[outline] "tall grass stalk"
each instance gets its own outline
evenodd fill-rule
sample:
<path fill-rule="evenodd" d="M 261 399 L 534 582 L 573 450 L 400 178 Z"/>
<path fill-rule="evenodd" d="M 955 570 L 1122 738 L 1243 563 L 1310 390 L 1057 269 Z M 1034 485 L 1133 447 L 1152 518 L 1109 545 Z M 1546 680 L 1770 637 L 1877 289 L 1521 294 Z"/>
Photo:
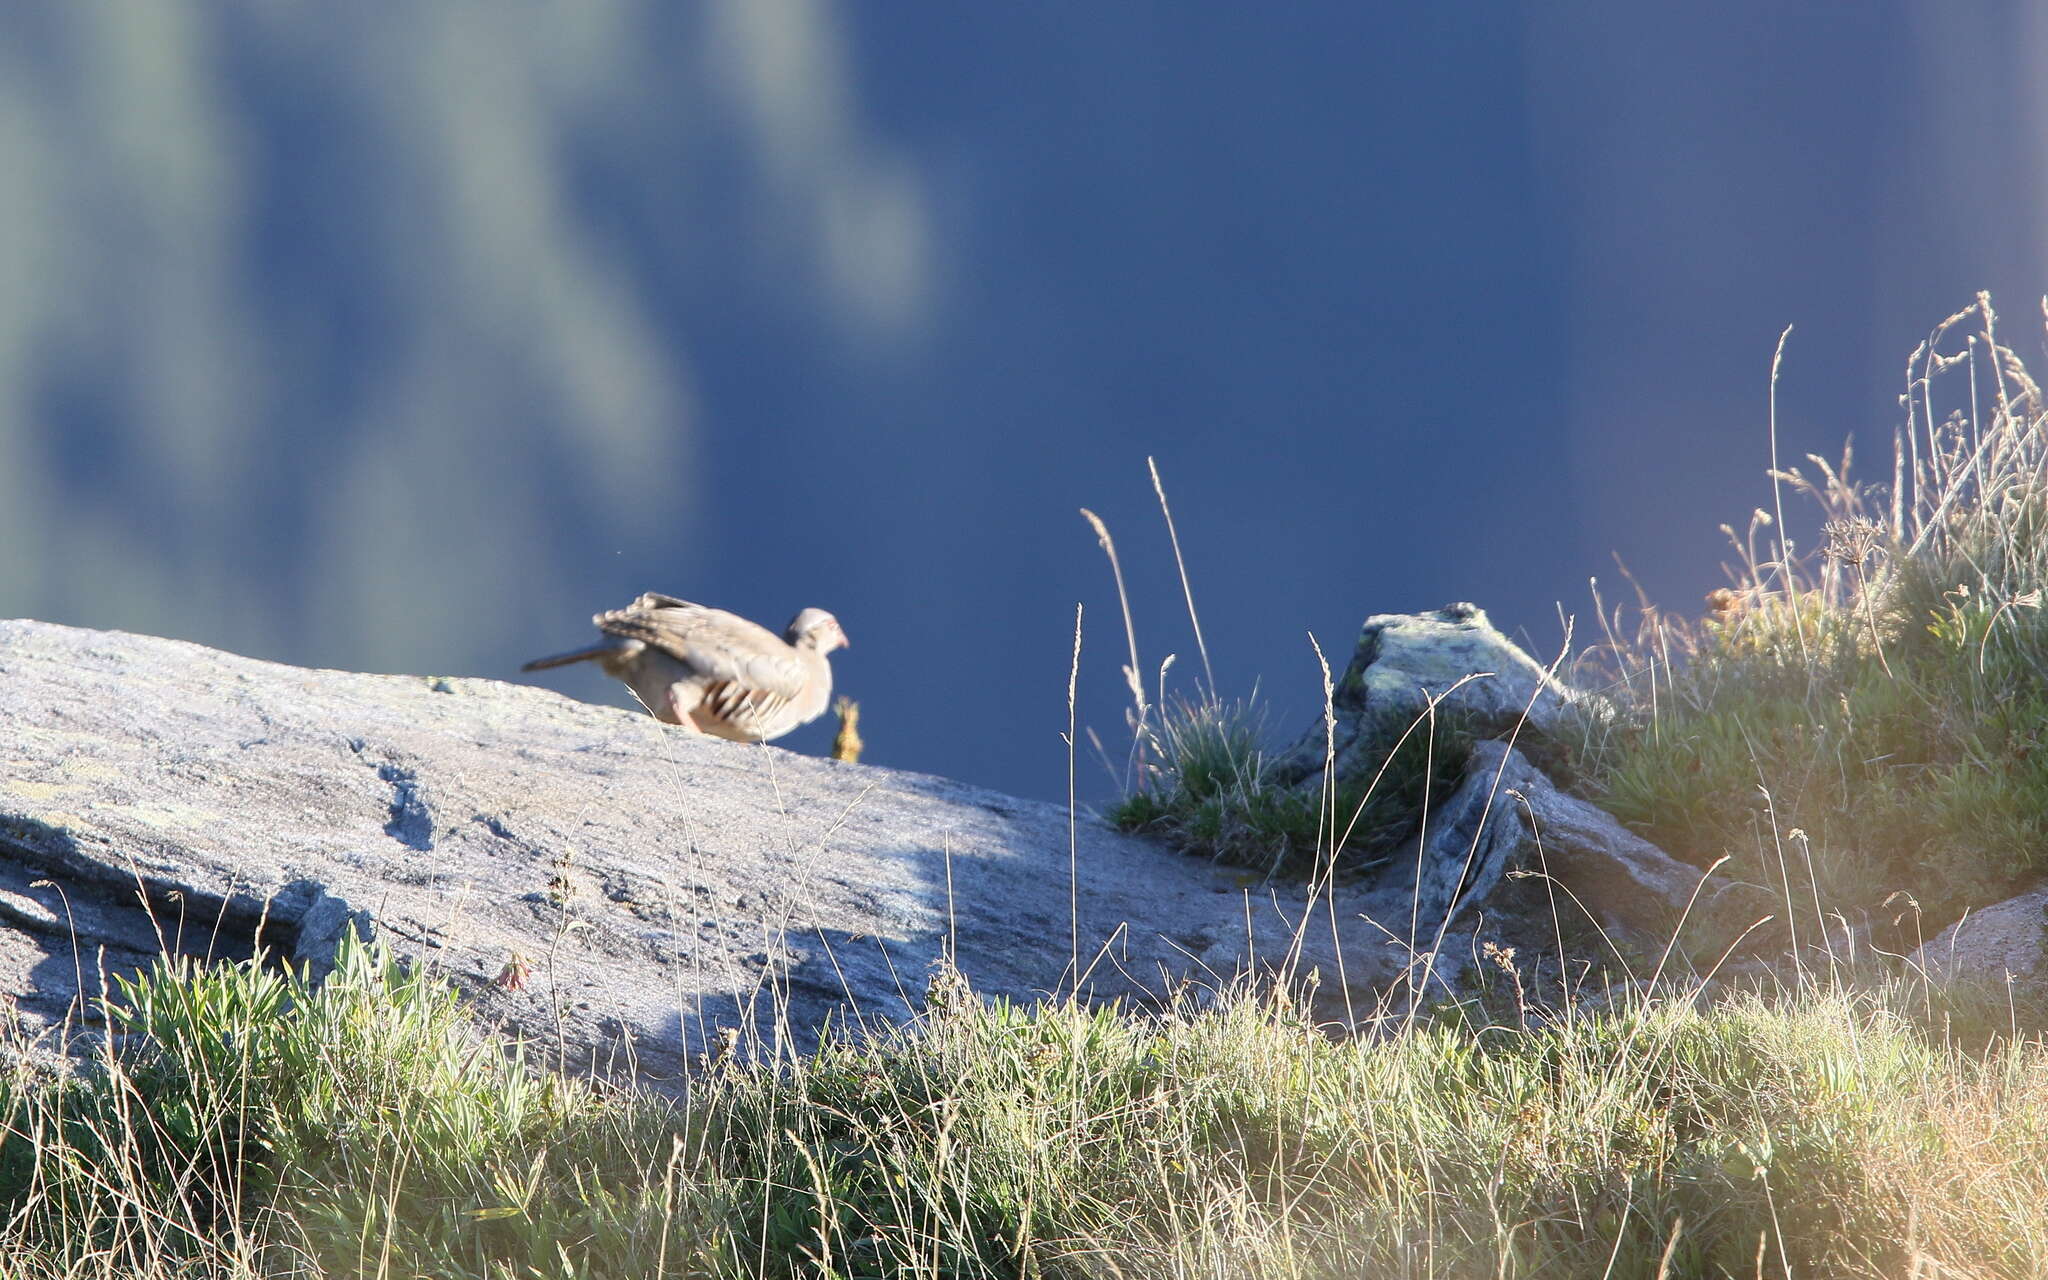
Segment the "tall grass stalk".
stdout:
<path fill-rule="evenodd" d="M 1078 855 L 1076 773 L 1076 714 L 1078 670 L 1082 646 L 1083 606 L 1076 602 L 1073 648 L 1067 694 L 1069 721 L 1065 742 L 1067 757 L 1067 819 L 1070 873 L 1070 923 L 1071 941 L 1070 972 L 1078 985 L 1079 974 Z"/>
<path fill-rule="evenodd" d="M 1158 467 L 1154 458 L 1148 456 L 1147 465 L 1167 528 L 1197 647 L 1203 666 L 1206 689 L 1212 692 L 1216 689 L 1213 671 L 1202 633 L 1180 544 Z"/>
<path fill-rule="evenodd" d="M 1114 542 L 1104 522 L 1093 511 L 1083 508 L 1079 511 L 1094 530 L 1111 566 L 1127 638 L 1129 661 L 1122 670 L 1133 701 L 1132 724 L 1132 755 L 1130 769 L 1142 776 L 1145 762 L 1145 749 L 1148 742 L 1149 710 L 1128 595 Z"/>

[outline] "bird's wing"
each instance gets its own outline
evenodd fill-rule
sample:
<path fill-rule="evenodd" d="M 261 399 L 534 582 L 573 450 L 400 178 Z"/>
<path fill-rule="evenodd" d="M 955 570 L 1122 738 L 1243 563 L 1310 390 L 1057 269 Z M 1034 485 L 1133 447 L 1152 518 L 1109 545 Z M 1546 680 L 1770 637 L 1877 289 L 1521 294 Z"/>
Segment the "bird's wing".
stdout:
<path fill-rule="evenodd" d="M 797 651 L 779 637 L 755 623 L 725 611 L 679 601 L 648 608 L 640 604 L 651 597 L 644 596 L 633 607 L 596 616 L 597 626 L 608 635 L 639 640 L 676 658 L 712 684 L 731 684 L 781 700 L 795 700 L 804 693 L 811 676 Z M 666 602 L 673 597 L 652 597 Z"/>
<path fill-rule="evenodd" d="M 626 609 L 616 612 L 629 612 L 665 608 L 681 608 L 705 611 L 706 607 L 672 596 L 656 592 L 646 592 L 637 597 Z"/>

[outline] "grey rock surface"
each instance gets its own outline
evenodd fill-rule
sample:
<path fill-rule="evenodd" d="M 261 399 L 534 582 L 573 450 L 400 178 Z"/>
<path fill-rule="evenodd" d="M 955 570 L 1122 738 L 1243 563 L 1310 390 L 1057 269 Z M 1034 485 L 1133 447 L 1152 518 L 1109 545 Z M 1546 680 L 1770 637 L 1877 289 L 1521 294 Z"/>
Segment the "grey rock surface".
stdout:
<path fill-rule="evenodd" d="M 1546 770 L 1563 765 L 1586 720 L 1613 714 L 1605 700 L 1570 688 L 1496 630 L 1476 605 L 1454 604 L 1429 613 L 1375 615 L 1364 624 L 1352 660 L 1333 688 L 1330 722 L 1315 723 L 1276 762 L 1269 777 L 1282 786 L 1322 786 L 1329 766 L 1339 787 L 1394 795 L 1415 811 L 1393 815 L 1406 836 L 1359 867 L 1373 904 L 1398 903 L 1393 915 L 1377 914 L 1418 955 L 1432 956 L 1436 974 L 1457 973 L 1458 959 L 1486 940 L 1500 945 L 1558 936 L 1556 925 L 1595 926 L 1611 940 L 1662 950 L 1701 885 L 1701 874 L 1637 836 L 1596 806 L 1561 789 Z M 1403 772 L 1453 749 L 1466 755 L 1447 790 L 1399 789 Z M 1383 769 L 1406 736 L 1406 765 Z"/>
<path fill-rule="evenodd" d="M 753 1026 L 767 1047 L 804 1048 L 830 1016 L 910 1016 L 937 961 L 948 954 L 978 992 L 1024 1000 L 1074 987 L 1070 904 L 1077 904 L 1082 995 L 1148 1001 L 1188 983 L 1215 986 L 1248 965 L 1317 980 L 1324 1008 L 1365 1006 L 1411 959 L 1372 918 L 1407 919 L 1406 901 L 1350 887 L 1320 902 L 1080 820 L 1071 881 L 1066 811 L 949 781 L 678 734 L 642 714 L 582 704 L 539 689 L 484 680 L 373 675 L 289 668 L 160 638 L 0 621 L 0 983 L 30 1025 L 52 1025 L 106 973 L 144 966 L 164 946 L 215 956 L 249 955 L 256 945 L 318 963 L 348 929 L 367 928 L 467 990 L 482 1018 L 541 1037 L 573 1065 L 613 1069 L 628 1058 L 643 1080 L 674 1079 L 722 1026 Z M 521 959 L 533 968 L 524 986 L 496 981 Z"/>
<path fill-rule="evenodd" d="M 1662 945 L 1701 888 L 1702 873 L 1634 834 L 1597 806 L 1561 791 L 1516 749 L 1497 739 L 1474 744 L 1459 788 L 1431 812 L 1419 839 L 1420 857 L 1393 860 L 1392 868 L 1409 868 L 1403 891 L 1413 887 L 1418 920 L 1452 924 L 1475 905 L 1494 903 L 1503 877 L 1514 871 L 1537 873 L 1557 888 L 1539 892 L 1547 918 L 1552 902 L 1559 917 L 1575 917 L 1638 943 Z M 1434 940 L 1426 935 L 1415 939 L 1420 949 L 1432 949 Z"/>
<path fill-rule="evenodd" d="M 1913 957 L 1914 966 L 1939 982 L 1980 981 L 2001 984 L 2011 980 L 2016 996 L 2033 1001 L 2048 1000 L 2048 884 L 1963 917 L 1916 951 Z"/>
<path fill-rule="evenodd" d="M 1522 733 L 1535 740 L 1568 738 L 1578 716 L 1604 714 L 1600 701 L 1561 682 L 1494 628 L 1483 610 L 1466 602 L 1423 613 L 1374 615 L 1364 623 L 1352 657 L 1333 689 L 1334 736 L 1320 720 L 1274 762 L 1273 778 L 1285 786 L 1319 777 L 1327 759 L 1333 759 L 1338 779 L 1368 781 L 1410 728 L 1433 714 L 1439 725 L 1453 725 L 1479 739 Z"/>

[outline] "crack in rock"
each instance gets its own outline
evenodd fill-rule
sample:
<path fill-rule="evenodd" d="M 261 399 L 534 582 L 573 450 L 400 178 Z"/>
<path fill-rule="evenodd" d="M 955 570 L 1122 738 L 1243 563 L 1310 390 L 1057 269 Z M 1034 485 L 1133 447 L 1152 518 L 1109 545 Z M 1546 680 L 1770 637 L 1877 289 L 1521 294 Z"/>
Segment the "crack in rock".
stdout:
<path fill-rule="evenodd" d="M 530 851 L 532 846 L 516 836 L 503 819 L 499 815 L 478 813 L 472 816 L 471 822 L 482 826 L 491 834 L 497 837 L 520 845 Z"/>
<path fill-rule="evenodd" d="M 420 791 L 416 773 L 410 769 L 388 763 L 377 766 L 378 777 L 393 787 L 394 794 L 389 819 L 384 827 L 385 833 L 408 847 L 420 851 L 432 851 L 434 847 L 432 814 Z"/>
<path fill-rule="evenodd" d="M 375 934 L 376 923 L 370 911 L 358 909 L 317 881 L 299 880 L 287 887 L 287 893 L 307 894 L 308 904 L 299 915 L 292 958 L 310 966 L 317 977 L 332 969 L 343 937 L 351 932 L 357 940 L 368 942 Z"/>

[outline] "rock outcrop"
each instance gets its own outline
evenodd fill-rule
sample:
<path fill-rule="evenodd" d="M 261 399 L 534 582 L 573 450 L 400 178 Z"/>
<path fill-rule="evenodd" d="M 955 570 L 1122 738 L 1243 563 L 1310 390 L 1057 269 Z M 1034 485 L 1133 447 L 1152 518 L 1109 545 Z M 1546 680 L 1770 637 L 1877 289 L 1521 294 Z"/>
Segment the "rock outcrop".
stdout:
<path fill-rule="evenodd" d="M 804 1051 L 831 1020 L 913 1016 L 936 969 L 950 962 L 980 994 L 1027 1001 L 1054 993 L 1143 1004 L 1257 972 L 1309 988 L 1321 1016 L 1354 1026 L 1453 993 L 1485 942 L 1533 947 L 1580 921 L 1651 947 L 1663 944 L 1700 878 L 1555 785 L 1531 757 L 1503 740 L 1534 710 L 1518 741 L 1562 737 L 1585 702 L 1498 636 L 1475 608 L 1457 606 L 1431 615 L 1373 618 L 1339 692 L 1339 759 L 1364 767 L 1432 696 L 1455 708 L 1472 741 L 1460 780 L 1421 821 L 1405 853 L 1316 893 L 1210 864 L 1042 804 L 934 778 L 678 734 L 647 717 L 496 681 L 299 670 L 164 639 L 0 621 L 0 985 L 30 1028 L 57 1026 L 112 973 L 141 968 L 165 947 L 214 958 L 266 953 L 321 967 L 347 933 L 374 934 L 459 985 L 484 1020 L 540 1039 L 565 1063 L 673 1081 L 728 1027 L 750 1028 L 757 1052 Z"/>
<path fill-rule="evenodd" d="M 1413 898 L 1419 920 L 1456 922 L 1464 910 L 1494 901 L 1503 878 L 1515 871 L 1547 880 L 1538 890 L 1545 924 L 1553 915 L 1644 944 L 1668 939 L 1701 887 L 1702 874 L 1625 829 L 1596 805 L 1558 790 L 1548 777 L 1508 743 L 1491 738 L 1473 745 L 1459 788 L 1426 817 L 1414 863 L 1394 860 L 1399 890 Z M 1420 949 L 1432 949 L 1430 938 L 1415 939 Z"/>
<path fill-rule="evenodd" d="M 481 1016 L 541 1038 L 572 1063 L 602 1066 L 631 1059 L 644 1079 L 674 1078 L 723 1026 L 753 1026 L 766 1047 L 804 1048 L 830 1017 L 911 1015 L 942 956 L 984 994 L 1023 1000 L 1076 987 L 1090 999 L 1148 1001 L 1188 983 L 1214 986 L 1248 963 L 1318 978 L 1325 1008 L 1366 1008 L 1410 958 L 1363 915 L 1388 909 L 1350 888 L 1323 902 L 1080 820 L 1071 854 L 1065 810 L 935 778 L 680 735 L 644 716 L 501 682 L 305 671 L 162 639 L 15 621 L 0 623 L 0 984 L 30 1028 L 53 1026 L 109 972 L 137 969 L 166 946 L 205 956 L 247 956 L 254 947 L 320 964 L 346 930 L 371 928 L 408 958 L 434 966 L 467 991 Z"/>
<path fill-rule="evenodd" d="M 1913 957 L 1914 968 L 1938 982 L 2010 983 L 2014 998 L 2038 1006 L 2048 1006 L 2048 884 L 1965 916 L 1918 949 Z"/>
<path fill-rule="evenodd" d="M 1407 834 L 1345 855 L 1373 902 L 1388 898 L 1402 904 L 1399 937 L 1444 970 L 1449 953 L 1487 941 L 1507 946 L 1557 938 L 1557 926 L 1592 927 L 1634 950 L 1662 949 L 1699 893 L 1702 875 L 1627 830 L 1598 807 L 1561 789 L 1559 775 L 1569 773 L 1572 744 L 1590 723 L 1615 714 L 1604 700 L 1569 687 L 1498 632 L 1476 605 L 1456 604 L 1416 615 L 1376 615 L 1365 622 L 1348 667 L 1334 685 L 1329 722 L 1318 720 L 1272 765 L 1267 779 L 1279 786 L 1330 788 L 1352 806 L 1371 805 L 1377 827 Z M 1474 933 L 1484 915 L 1486 939 Z"/>
<path fill-rule="evenodd" d="M 1428 613 L 1375 615 L 1364 622 L 1351 660 L 1333 689 L 1334 734 L 1319 720 L 1274 762 L 1271 776 L 1283 786 L 1319 778 L 1328 757 L 1333 759 L 1338 778 L 1367 782 L 1415 725 L 1477 738 L 1527 738 L 1524 746 L 1568 741 L 1580 717 L 1609 714 L 1599 699 L 1568 687 L 1493 627 L 1483 610 L 1469 603 L 1456 603 Z"/>

